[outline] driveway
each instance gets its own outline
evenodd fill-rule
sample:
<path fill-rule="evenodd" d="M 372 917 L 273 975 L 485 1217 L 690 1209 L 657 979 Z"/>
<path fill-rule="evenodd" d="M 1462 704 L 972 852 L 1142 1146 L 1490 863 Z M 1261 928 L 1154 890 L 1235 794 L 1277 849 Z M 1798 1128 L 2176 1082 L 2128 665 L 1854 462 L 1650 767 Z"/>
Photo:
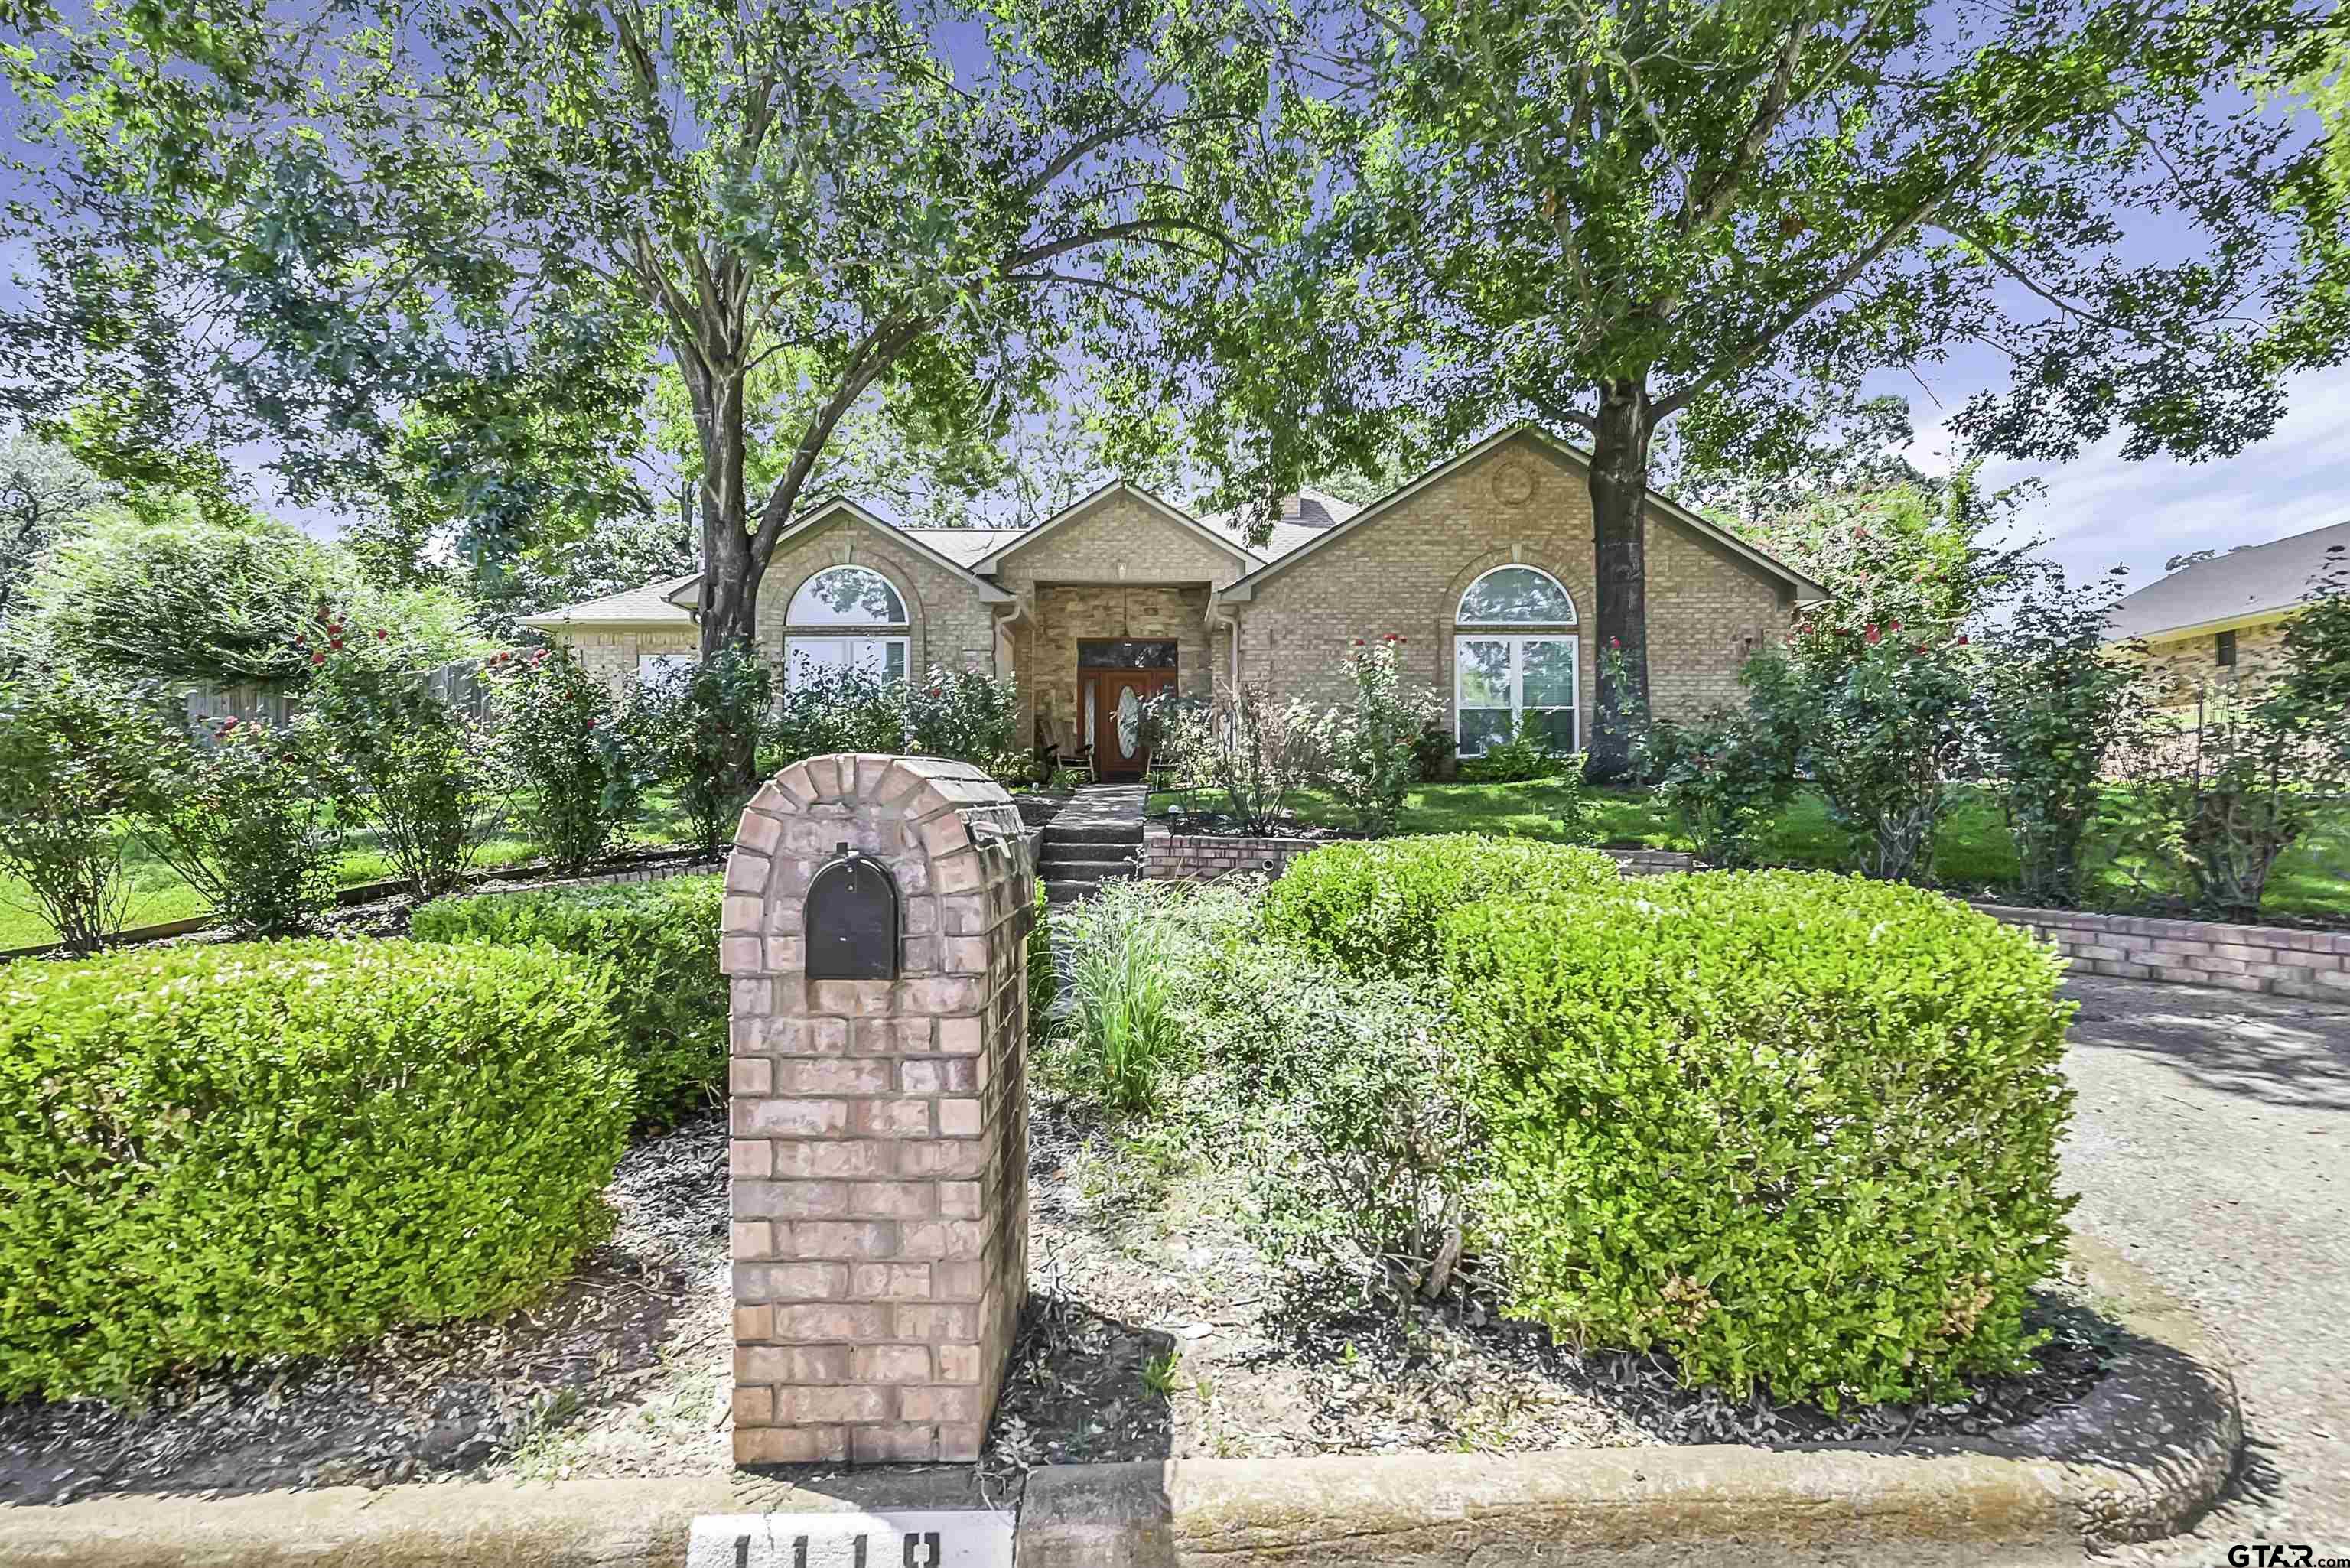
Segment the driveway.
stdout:
<path fill-rule="evenodd" d="M 2219 1566 L 2230 1544 L 2255 1541 L 2311 1543 L 2317 1558 L 2350 1556 L 2350 1008 L 2187 987 L 2080 976 L 2067 989 L 2081 1005 L 2067 1069 L 2080 1095 L 2064 1173 L 2082 1198 L 2073 1223 L 2124 1251 L 2195 1309 L 2233 1351 L 2248 1436 L 2248 1463 L 2230 1501 L 2189 1535 L 2116 1553 L 2119 1563 Z"/>

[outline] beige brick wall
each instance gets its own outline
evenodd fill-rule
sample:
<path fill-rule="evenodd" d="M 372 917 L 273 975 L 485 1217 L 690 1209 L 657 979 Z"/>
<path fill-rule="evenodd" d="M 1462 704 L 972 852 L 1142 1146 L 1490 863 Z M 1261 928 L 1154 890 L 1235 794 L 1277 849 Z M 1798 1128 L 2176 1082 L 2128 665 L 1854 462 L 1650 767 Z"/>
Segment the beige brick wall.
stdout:
<path fill-rule="evenodd" d="M 841 628 L 788 627 L 785 618 L 792 597 L 808 577 L 827 566 L 850 564 L 871 567 L 889 578 L 909 607 L 909 674 L 917 675 L 932 666 L 995 672 L 994 618 L 966 576 L 940 566 L 910 545 L 898 543 L 856 520 L 844 517 L 775 557 L 762 581 L 757 607 L 758 638 L 763 651 L 780 664 L 785 636 L 799 630 L 813 635 L 840 635 Z"/>
<path fill-rule="evenodd" d="M 784 770 L 750 803 L 727 871 L 720 955 L 732 989 L 730 1190 L 733 1220 L 735 1458 L 738 1462 L 966 1460 L 977 1458 L 1024 1293 L 1026 1272 L 1025 945 L 1035 890 L 1030 846 L 1009 797 L 973 766 L 940 759 L 862 756 L 814 758 Z M 901 947 L 898 979 L 808 980 L 804 902 L 815 873 L 841 840 L 882 861 L 897 887 Z"/>
<path fill-rule="evenodd" d="M 699 652 L 698 630 L 690 624 L 672 628 L 652 628 L 638 629 L 590 628 L 563 628 L 548 634 L 555 645 L 570 650 L 588 674 L 604 683 L 616 697 L 624 695 L 636 680 L 640 655 Z"/>
<path fill-rule="evenodd" d="M 1330 703 L 1348 696 L 1341 662 L 1355 639 L 1396 633 L 1407 639 L 1400 658 L 1407 679 L 1436 689 L 1451 711 L 1455 622 L 1461 594 L 1484 571 L 1514 562 L 1541 567 L 1565 584 L 1578 611 L 1578 628 L 1525 627 L 1525 633 L 1570 632 L 1578 639 L 1580 733 L 1587 745 L 1599 669 L 1593 636 L 1596 597 L 1590 504 L 1585 472 L 1553 448 L 1529 436 L 1507 441 L 1256 587 L 1254 599 L 1234 606 L 1241 628 L 1241 680 Z M 1682 713 L 1738 697 L 1737 671 L 1752 650 L 1783 633 L 1794 601 L 1791 588 L 1669 517 L 1652 513 L 1647 528 L 1652 695 L 1659 712 Z"/>
<path fill-rule="evenodd" d="M 2237 629 L 2237 663 L 2231 668 L 2218 664 L 2215 634 L 2203 633 L 2192 637 L 2147 640 L 2145 659 L 2160 684 L 2161 700 L 2167 706 L 2184 707 L 2192 703 L 2199 690 L 2227 681 L 2259 681 L 2280 667 L 2283 643 L 2282 618 L 2262 625 Z"/>
<path fill-rule="evenodd" d="M 1223 586 L 1244 575 L 1253 564 L 1158 509 L 1124 492 L 1114 491 L 1055 524 L 1049 532 L 1004 558 L 996 579 L 1009 590 L 1052 582 L 1187 584 L 1197 582 Z"/>

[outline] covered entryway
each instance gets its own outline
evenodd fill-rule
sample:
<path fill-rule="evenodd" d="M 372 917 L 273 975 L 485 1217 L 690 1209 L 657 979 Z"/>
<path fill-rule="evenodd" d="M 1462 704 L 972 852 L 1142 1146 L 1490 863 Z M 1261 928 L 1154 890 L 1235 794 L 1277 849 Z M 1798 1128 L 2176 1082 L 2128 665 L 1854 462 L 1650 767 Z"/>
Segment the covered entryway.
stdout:
<path fill-rule="evenodd" d="M 1143 704 L 1177 686 L 1179 645 L 1172 639 L 1082 639 L 1078 644 L 1079 725 L 1083 742 L 1092 747 L 1097 778 L 1105 780 L 1139 780 L 1149 763 L 1142 724 Z"/>

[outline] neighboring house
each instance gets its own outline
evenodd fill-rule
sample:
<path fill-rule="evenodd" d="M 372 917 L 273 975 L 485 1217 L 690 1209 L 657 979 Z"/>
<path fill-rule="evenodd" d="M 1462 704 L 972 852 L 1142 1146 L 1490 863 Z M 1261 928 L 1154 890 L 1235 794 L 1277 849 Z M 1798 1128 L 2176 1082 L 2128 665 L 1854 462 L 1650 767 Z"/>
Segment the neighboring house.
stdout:
<path fill-rule="evenodd" d="M 2166 673 L 2171 696 L 2184 703 L 2208 683 L 2256 677 L 2272 668 L 2281 652 L 2283 623 L 2309 598 L 2313 578 L 2332 560 L 2350 556 L 2350 523 L 2343 523 L 2256 546 L 2243 547 L 2183 567 L 2118 600 L 2109 622 L 2111 640 L 2141 642 L 2148 662 Z"/>
<path fill-rule="evenodd" d="M 987 670 L 1017 681 L 1023 743 L 1097 746 L 1097 763 L 1108 778 L 1139 772 L 1132 722 L 1139 703 L 1170 687 L 1203 699 L 1242 685 L 1329 704 L 1352 695 L 1342 661 L 1355 645 L 1398 634 L 1405 678 L 1441 691 L 1462 754 L 1473 757 L 1527 717 L 1567 748 L 1581 749 L 1589 733 L 1599 663 L 1591 628 L 1595 569 L 1585 452 L 1528 426 L 1498 434 L 1367 507 L 1309 492 L 1289 499 L 1265 543 L 1248 545 L 1228 520 L 1198 517 L 1132 484 L 1112 483 L 1032 529 L 899 529 L 846 500 L 820 506 L 782 535 L 758 596 L 759 644 L 785 671 L 840 663 L 915 677 L 932 666 Z M 1688 712 L 1740 697 L 1738 670 L 1759 647 L 1782 633 L 1796 603 L 1824 597 L 1819 585 L 1661 496 L 1648 506 L 1648 614 L 1653 701 L 1661 713 Z M 689 576 L 527 618 L 615 685 L 696 650 L 697 579 Z"/>

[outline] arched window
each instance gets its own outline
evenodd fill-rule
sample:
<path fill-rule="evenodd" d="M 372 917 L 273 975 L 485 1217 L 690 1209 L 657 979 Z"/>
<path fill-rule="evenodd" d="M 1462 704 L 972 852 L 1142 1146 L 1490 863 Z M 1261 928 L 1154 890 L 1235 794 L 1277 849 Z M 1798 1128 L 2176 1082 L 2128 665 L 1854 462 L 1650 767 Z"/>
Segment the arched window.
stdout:
<path fill-rule="evenodd" d="M 824 568 L 805 580 L 791 598 L 786 618 L 791 631 L 785 640 L 785 671 L 787 685 L 795 687 L 834 671 L 858 671 L 891 681 L 904 680 L 909 670 L 910 619 L 904 600 L 886 577 L 869 567 L 845 565 Z M 802 628 L 875 628 L 859 635 L 801 635 Z"/>
<path fill-rule="evenodd" d="M 1534 739 L 1563 754 L 1578 750 L 1579 644 L 1576 635 L 1514 635 L 1462 631 L 1454 638 L 1456 742 L 1461 757 L 1476 758 L 1496 744 L 1520 737 Z M 1577 624 L 1572 598 L 1555 576 L 1535 567 L 1512 564 L 1486 572 L 1468 587 L 1458 606 L 1457 624 L 1464 628 L 1564 627 Z"/>
<path fill-rule="evenodd" d="M 1565 588 L 1552 575 L 1533 566 L 1513 565 L 1498 567 L 1481 576 L 1462 595 L 1457 617 L 1459 624 L 1478 626 L 1523 624 L 1568 625 L 1576 623 L 1575 608 Z"/>
<path fill-rule="evenodd" d="M 885 576 L 868 567 L 838 565 L 820 570 L 806 580 L 793 596 L 785 618 L 791 626 L 892 626 L 907 624 L 909 618 L 903 599 Z"/>

